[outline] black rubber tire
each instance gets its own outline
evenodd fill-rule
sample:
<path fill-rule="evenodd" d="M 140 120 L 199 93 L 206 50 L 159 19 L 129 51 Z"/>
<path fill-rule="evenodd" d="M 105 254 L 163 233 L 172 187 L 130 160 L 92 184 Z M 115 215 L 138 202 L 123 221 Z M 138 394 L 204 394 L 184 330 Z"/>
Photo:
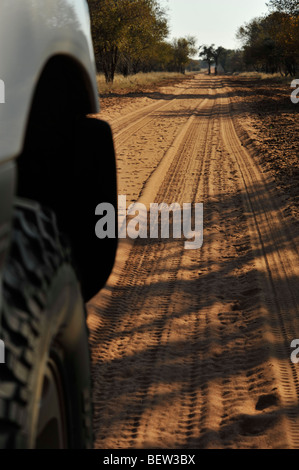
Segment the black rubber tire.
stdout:
<path fill-rule="evenodd" d="M 84 118 L 77 122 L 76 147 L 74 163 L 72 170 L 71 200 L 63 214 L 60 209 L 63 196 L 55 211 L 57 215 L 61 214 L 61 222 L 64 226 L 63 231 L 69 235 L 80 280 L 84 299 L 87 301 L 96 294 L 105 284 L 112 270 L 114 264 L 118 241 L 117 212 L 117 194 L 116 165 L 113 140 L 111 129 L 107 123 L 98 119 Z M 115 238 L 98 239 L 95 234 L 95 225 L 99 218 L 95 216 L 95 208 L 102 202 L 111 204 L 115 210 L 115 222 L 116 234 Z"/>
<path fill-rule="evenodd" d="M 37 115 L 30 120 L 24 151 L 18 159 L 18 173 L 19 177 L 17 191 L 18 197 L 31 199 L 53 210 L 57 217 L 58 225 L 63 233 L 67 235 L 72 249 L 76 271 L 80 280 L 83 297 L 86 302 L 97 293 L 103 287 L 109 276 L 113 267 L 117 246 L 117 233 L 115 238 L 98 239 L 95 234 L 95 227 L 99 218 L 95 214 L 96 205 L 104 202 L 109 203 L 115 208 L 115 223 L 117 232 L 117 194 L 116 165 L 112 132 L 110 126 L 105 122 L 96 118 L 82 117 L 77 119 L 70 130 L 70 122 L 66 119 L 64 125 L 58 121 L 50 125 Z"/>
<path fill-rule="evenodd" d="M 37 440 L 37 431 L 39 419 L 38 407 L 41 402 L 45 386 L 44 379 L 50 364 L 55 364 L 56 378 L 58 370 L 59 378 L 56 383 L 61 407 L 61 421 L 65 439 L 59 443 L 59 447 L 80 449 L 93 447 L 90 361 L 85 311 L 79 285 L 71 263 L 69 249 L 65 246 L 56 226 L 56 219 L 52 212 L 41 208 L 38 204 L 28 201 L 18 201 L 15 210 L 13 237 L 10 255 L 5 267 L 3 287 L 3 308 L 1 314 L 1 327 L 0 336 L 5 342 L 5 364 L 0 365 L 0 448 L 58 448 L 53 443 L 53 435 L 48 439 L 46 432 L 40 434 Z"/>

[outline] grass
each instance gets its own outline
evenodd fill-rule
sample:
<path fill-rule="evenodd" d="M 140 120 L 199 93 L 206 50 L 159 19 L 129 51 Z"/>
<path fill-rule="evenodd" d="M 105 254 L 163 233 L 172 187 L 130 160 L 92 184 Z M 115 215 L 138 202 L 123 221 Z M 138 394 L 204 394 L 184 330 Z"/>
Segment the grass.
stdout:
<path fill-rule="evenodd" d="M 232 74 L 235 76 L 260 80 L 271 80 L 274 82 L 282 83 L 282 84 L 286 83 L 290 83 L 293 79 L 293 78 L 289 76 L 287 77 L 283 76 L 282 77 L 280 73 L 270 74 L 255 72 L 241 72 L 243 73 L 238 73 Z"/>
<path fill-rule="evenodd" d="M 189 75 L 187 72 L 186 76 L 179 73 L 171 72 L 151 72 L 149 73 L 140 73 L 126 77 L 124 77 L 120 74 L 116 74 L 113 84 L 108 84 L 105 82 L 105 78 L 103 74 L 98 74 L 97 79 L 98 87 L 100 94 L 106 94 L 110 92 L 114 92 L 120 90 L 128 90 L 132 92 L 148 86 L 155 85 L 161 85 L 165 82 L 172 80 L 176 80 L 181 79 Z"/>

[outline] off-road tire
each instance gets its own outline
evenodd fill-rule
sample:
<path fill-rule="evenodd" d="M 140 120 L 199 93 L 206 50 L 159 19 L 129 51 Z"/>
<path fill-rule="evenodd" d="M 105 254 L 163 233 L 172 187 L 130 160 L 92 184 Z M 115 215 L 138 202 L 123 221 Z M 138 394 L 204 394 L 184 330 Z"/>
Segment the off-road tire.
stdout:
<path fill-rule="evenodd" d="M 0 335 L 5 344 L 5 364 L 0 364 L 0 448 L 89 448 L 93 446 L 90 363 L 85 312 L 79 285 L 71 263 L 70 254 L 58 231 L 54 214 L 35 203 L 23 200 L 17 202 L 15 209 L 14 226 L 10 254 L 6 264 L 3 282 L 3 304 Z M 47 388 L 55 392 L 57 407 L 61 413 L 61 427 L 60 439 L 55 439 L 55 421 L 49 413 L 50 423 L 43 432 L 39 427 L 42 417 L 47 418 L 45 411 L 40 412 L 47 402 Z"/>
<path fill-rule="evenodd" d="M 27 133 L 24 150 L 18 159 L 18 184 L 17 193 L 19 197 L 37 201 L 44 206 L 51 208 L 56 215 L 60 230 L 67 236 L 72 249 L 75 269 L 80 280 L 83 297 L 86 302 L 99 292 L 106 282 L 113 267 L 117 246 L 117 234 L 115 238 L 97 239 L 95 232 L 95 226 L 99 219 L 95 214 L 96 207 L 101 203 L 110 203 L 115 209 L 115 224 L 117 232 L 117 195 L 116 164 L 112 132 L 108 123 L 95 118 L 85 117 L 77 118 L 73 124 L 66 118 L 62 123 L 58 120 L 50 123 L 33 112 Z"/>

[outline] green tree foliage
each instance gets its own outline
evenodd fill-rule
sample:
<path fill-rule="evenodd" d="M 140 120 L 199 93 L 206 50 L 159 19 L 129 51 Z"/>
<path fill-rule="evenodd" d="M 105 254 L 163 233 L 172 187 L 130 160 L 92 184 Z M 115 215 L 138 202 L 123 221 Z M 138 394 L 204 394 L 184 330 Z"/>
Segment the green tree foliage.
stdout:
<path fill-rule="evenodd" d="M 91 16 L 92 31 L 96 60 L 101 70 L 104 72 L 107 82 L 113 82 L 115 71 L 120 60 L 124 74 L 130 73 L 132 69 L 136 69 L 141 61 L 149 59 L 156 46 L 167 36 L 168 32 L 167 22 L 164 12 L 161 8 L 157 0 L 88 0 Z"/>
<path fill-rule="evenodd" d="M 264 17 L 256 18 L 239 29 L 237 37 L 242 40 L 244 47 L 244 61 L 247 66 L 252 66 L 255 70 L 270 73 L 281 72 L 282 74 L 294 76 L 298 68 L 299 58 L 299 16 L 293 16 L 288 13 L 280 11 L 275 11 Z"/>
<path fill-rule="evenodd" d="M 165 41 L 161 41 L 155 45 L 155 46 L 151 51 L 151 55 L 147 60 L 143 60 L 140 70 L 144 72 L 157 71 L 173 71 L 173 48 L 171 44 Z"/>
<path fill-rule="evenodd" d="M 195 47 L 196 43 L 196 39 L 194 37 L 188 36 L 190 37 L 174 39 L 172 43 L 172 48 L 173 62 L 174 70 L 183 74 L 185 74 L 186 67 L 190 61 L 190 56 L 192 56 L 197 52 Z"/>
<path fill-rule="evenodd" d="M 204 62 L 208 65 L 208 73 L 211 74 L 211 67 L 214 63 L 215 69 L 215 75 L 219 74 L 218 73 L 218 67 L 221 66 L 222 72 L 227 73 L 232 73 L 244 71 L 243 51 L 239 50 L 231 50 L 220 47 L 222 46 L 216 48 L 213 44 L 209 46 L 201 46 L 200 51 L 200 56 Z"/>
<path fill-rule="evenodd" d="M 244 59 L 243 51 L 239 50 L 235 50 L 223 49 L 219 57 L 219 64 L 222 68 L 225 73 L 232 73 L 241 72 L 245 70 L 245 67 L 243 57 Z"/>
<path fill-rule="evenodd" d="M 211 66 L 214 61 L 214 51 L 215 51 L 214 47 L 215 47 L 213 43 L 211 46 L 204 45 L 200 46 L 199 51 L 199 56 L 203 61 L 207 63 L 208 67 L 208 73 L 210 76 L 211 72 Z"/>
<path fill-rule="evenodd" d="M 293 16 L 297 16 L 299 13 L 299 4 L 298 0 L 270 0 L 267 6 L 272 10 L 281 12 L 286 13 Z"/>
<path fill-rule="evenodd" d="M 220 46 L 221 47 L 216 48 L 212 48 L 212 55 L 214 60 L 215 66 L 215 75 L 219 74 L 218 73 L 218 67 L 219 61 L 221 54 L 223 54 L 225 50 L 224 48 Z"/>

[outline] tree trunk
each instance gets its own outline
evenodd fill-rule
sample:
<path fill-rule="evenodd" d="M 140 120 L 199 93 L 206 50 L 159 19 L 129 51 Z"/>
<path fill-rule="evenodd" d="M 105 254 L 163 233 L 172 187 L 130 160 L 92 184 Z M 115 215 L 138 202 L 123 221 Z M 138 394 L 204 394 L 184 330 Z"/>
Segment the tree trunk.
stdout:
<path fill-rule="evenodd" d="M 118 48 L 116 47 L 109 50 L 102 50 L 101 53 L 101 57 L 102 67 L 104 72 L 106 83 L 113 83 L 115 74 L 116 67 L 118 59 Z"/>

